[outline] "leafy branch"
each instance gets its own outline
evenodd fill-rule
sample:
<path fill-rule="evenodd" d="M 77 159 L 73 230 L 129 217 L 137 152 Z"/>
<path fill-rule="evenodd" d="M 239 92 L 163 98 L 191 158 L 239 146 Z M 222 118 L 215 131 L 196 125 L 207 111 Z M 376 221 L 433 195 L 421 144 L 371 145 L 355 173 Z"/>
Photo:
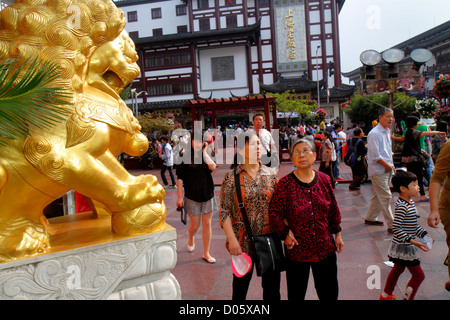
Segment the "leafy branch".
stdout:
<path fill-rule="evenodd" d="M 27 60 L 20 66 L 16 66 L 19 58 L 5 60 L 0 66 L 0 148 L 5 146 L 9 141 L 23 138 L 29 135 L 30 129 L 37 128 L 49 128 L 65 118 L 70 110 L 62 106 L 70 104 L 72 93 L 66 89 L 54 87 L 45 87 L 60 76 L 60 72 L 57 65 L 52 62 L 35 59 L 31 61 Z"/>

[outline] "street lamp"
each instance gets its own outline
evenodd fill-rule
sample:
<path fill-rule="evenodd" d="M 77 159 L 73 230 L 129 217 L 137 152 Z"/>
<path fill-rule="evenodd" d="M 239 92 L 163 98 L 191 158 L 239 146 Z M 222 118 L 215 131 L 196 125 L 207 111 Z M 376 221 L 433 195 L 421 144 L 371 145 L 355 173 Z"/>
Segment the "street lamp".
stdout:
<path fill-rule="evenodd" d="M 138 93 L 136 93 L 136 89 L 134 88 L 130 90 L 131 94 L 132 104 L 132 111 L 136 117 L 138 114 L 138 104 L 137 99 L 142 93 L 146 93 L 146 91 L 141 91 Z"/>
<path fill-rule="evenodd" d="M 320 99 L 319 82 L 319 76 L 318 59 L 318 50 L 320 49 L 321 45 L 318 45 L 316 48 L 316 55 L 315 53 L 316 58 L 316 62 L 317 80 L 317 95 L 318 109 L 320 109 Z"/>

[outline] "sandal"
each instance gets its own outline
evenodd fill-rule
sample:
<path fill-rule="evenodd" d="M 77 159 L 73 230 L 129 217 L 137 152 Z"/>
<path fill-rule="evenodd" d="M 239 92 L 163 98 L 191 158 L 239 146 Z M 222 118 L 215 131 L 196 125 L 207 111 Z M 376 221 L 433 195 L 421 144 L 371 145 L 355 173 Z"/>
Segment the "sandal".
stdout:
<path fill-rule="evenodd" d="M 207 263 L 212 264 L 214 264 L 216 261 L 216 259 L 212 257 L 208 259 L 204 257 L 203 256 L 203 261 L 204 259 Z"/>
<path fill-rule="evenodd" d="M 193 246 L 187 245 L 187 248 L 190 253 L 194 252 L 195 248 L 195 243 Z"/>

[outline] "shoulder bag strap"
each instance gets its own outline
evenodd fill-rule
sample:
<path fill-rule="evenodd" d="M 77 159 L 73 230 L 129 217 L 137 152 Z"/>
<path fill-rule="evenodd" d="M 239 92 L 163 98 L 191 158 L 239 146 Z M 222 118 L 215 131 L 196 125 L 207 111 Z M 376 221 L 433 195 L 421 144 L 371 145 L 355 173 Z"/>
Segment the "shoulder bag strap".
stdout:
<path fill-rule="evenodd" d="M 242 197 L 240 183 L 240 177 L 237 173 L 237 165 L 234 169 L 234 173 L 235 183 L 238 200 L 238 205 L 241 211 L 246 229 L 250 240 L 253 239 L 253 236 L 249 222 L 244 202 L 243 203 Z"/>

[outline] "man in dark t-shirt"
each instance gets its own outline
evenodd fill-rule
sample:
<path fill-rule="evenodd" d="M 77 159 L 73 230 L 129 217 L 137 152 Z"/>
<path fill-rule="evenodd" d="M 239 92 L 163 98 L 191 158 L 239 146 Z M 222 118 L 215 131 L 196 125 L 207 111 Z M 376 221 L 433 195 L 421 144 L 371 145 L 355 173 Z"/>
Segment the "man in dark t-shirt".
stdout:
<path fill-rule="evenodd" d="M 353 179 L 349 186 L 349 190 L 358 190 L 360 187 L 362 181 L 363 181 L 366 174 L 366 164 L 365 157 L 367 153 L 367 149 L 365 143 L 362 139 L 364 133 L 361 128 L 358 127 L 353 130 L 354 137 L 349 140 L 349 146 L 356 145 L 357 159 L 356 164 L 351 167 Z"/>

